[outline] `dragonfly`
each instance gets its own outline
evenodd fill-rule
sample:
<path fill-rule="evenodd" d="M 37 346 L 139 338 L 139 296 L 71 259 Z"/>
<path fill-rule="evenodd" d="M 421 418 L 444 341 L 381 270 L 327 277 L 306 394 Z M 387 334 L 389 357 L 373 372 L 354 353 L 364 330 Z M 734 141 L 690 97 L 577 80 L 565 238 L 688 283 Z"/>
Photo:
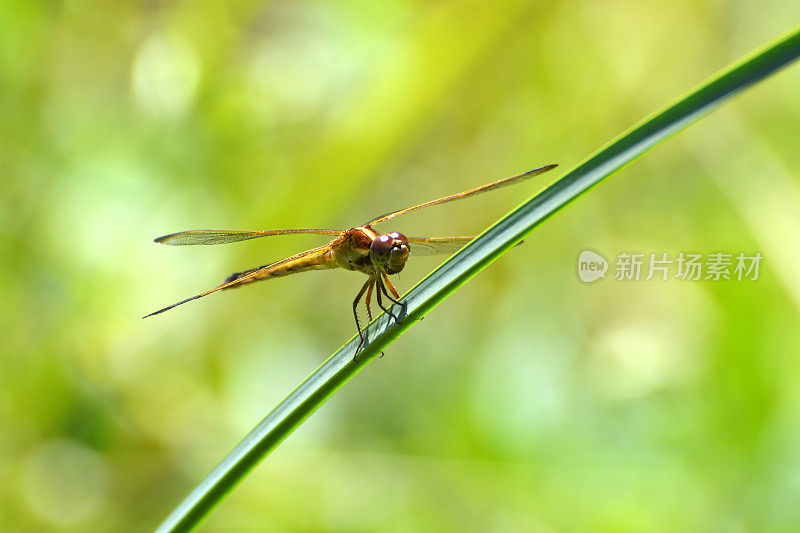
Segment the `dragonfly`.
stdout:
<path fill-rule="evenodd" d="M 147 318 L 218 291 L 230 289 L 255 282 L 307 271 L 341 268 L 366 274 L 368 278 L 355 297 L 352 306 L 360 342 L 356 351 L 364 344 L 363 330 L 358 315 L 358 305 L 366 293 L 365 304 L 369 321 L 373 319 L 370 303 L 374 292 L 378 307 L 398 322 L 398 317 L 384 304 L 383 296 L 391 303 L 406 307 L 399 301 L 400 295 L 388 277 L 402 271 L 409 256 L 451 255 L 464 246 L 475 236 L 437 237 L 407 237 L 399 232 L 379 233 L 373 227 L 403 215 L 429 207 L 463 199 L 522 182 L 555 168 L 557 164 L 550 164 L 478 187 L 376 217 L 357 227 L 344 230 L 320 229 L 236 230 L 191 230 L 174 233 L 156 238 L 155 243 L 177 246 L 192 245 L 217 245 L 271 236 L 306 234 L 325 235 L 335 237 L 326 244 L 271 263 L 231 274 L 219 286 L 158 310 L 143 317 Z"/>

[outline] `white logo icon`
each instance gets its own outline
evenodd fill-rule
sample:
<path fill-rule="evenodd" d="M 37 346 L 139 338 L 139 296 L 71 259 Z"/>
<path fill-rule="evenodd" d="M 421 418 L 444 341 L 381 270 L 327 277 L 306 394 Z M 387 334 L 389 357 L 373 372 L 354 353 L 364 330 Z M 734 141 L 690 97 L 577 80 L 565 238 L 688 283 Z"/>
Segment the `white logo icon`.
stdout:
<path fill-rule="evenodd" d="M 595 252 L 588 250 L 583 250 L 578 259 L 578 273 L 580 280 L 586 283 L 590 283 L 604 277 L 608 269 L 608 262 L 604 257 Z"/>

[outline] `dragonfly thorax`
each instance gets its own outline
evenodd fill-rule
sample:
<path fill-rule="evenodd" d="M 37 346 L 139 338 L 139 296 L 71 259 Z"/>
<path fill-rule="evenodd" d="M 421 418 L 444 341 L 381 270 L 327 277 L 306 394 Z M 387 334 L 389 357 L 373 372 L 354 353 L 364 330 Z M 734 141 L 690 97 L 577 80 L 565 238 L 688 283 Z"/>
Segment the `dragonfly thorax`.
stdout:
<path fill-rule="evenodd" d="M 398 232 L 391 232 L 393 233 L 379 235 L 374 238 L 370 246 L 369 256 L 371 261 L 375 267 L 386 271 L 387 274 L 395 274 L 401 271 L 404 267 L 410 250 L 407 238 L 402 234 Z"/>

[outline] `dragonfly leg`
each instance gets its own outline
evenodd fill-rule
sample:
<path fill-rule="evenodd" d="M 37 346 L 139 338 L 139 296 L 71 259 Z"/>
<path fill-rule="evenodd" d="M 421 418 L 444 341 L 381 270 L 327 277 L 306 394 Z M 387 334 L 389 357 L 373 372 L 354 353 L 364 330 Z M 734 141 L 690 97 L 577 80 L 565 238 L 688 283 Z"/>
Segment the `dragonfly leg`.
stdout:
<path fill-rule="evenodd" d="M 394 303 L 401 306 L 404 312 L 408 311 L 407 310 L 406 303 L 398 301 L 400 296 L 398 292 L 393 285 L 390 280 L 386 273 L 382 273 L 382 277 L 388 287 L 391 291 L 394 296 L 394 298 L 391 297 L 385 287 L 384 287 L 383 291 L 385 296 Z"/>
<path fill-rule="evenodd" d="M 371 308 L 371 299 L 375 285 L 375 281 L 371 279 L 369 287 L 367 291 L 365 301 L 368 319 L 371 322 L 373 319 Z"/>
<path fill-rule="evenodd" d="M 371 296 L 375 285 L 380 283 L 380 278 L 377 278 L 373 280 L 367 292 L 366 299 L 367 314 L 370 322 L 371 322 L 373 318 L 370 304 L 371 300 Z M 380 298 L 381 298 L 380 290 L 376 291 L 378 306 L 383 309 Z M 384 357 L 384 352 L 381 352 L 381 357 Z"/>
<path fill-rule="evenodd" d="M 377 303 L 380 309 L 394 319 L 395 323 L 399 323 L 398 317 L 392 313 L 390 309 L 384 307 L 382 300 L 382 293 L 386 295 L 386 289 L 379 277 L 377 281 L 378 287 L 378 291 L 376 291 L 377 299 Z"/>
<path fill-rule="evenodd" d="M 361 326 L 359 320 L 357 311 L 357 307 L 359 302 L 367 289 L 372 286 L 374 280 L 369 279 L 362 287 L 358 293 L 353 303 L 353 312 L 360 340 L 355 352 L 354 360 L 357 360 L 357 353 L 361 348 L 364 343 L 364 338 Z"/>

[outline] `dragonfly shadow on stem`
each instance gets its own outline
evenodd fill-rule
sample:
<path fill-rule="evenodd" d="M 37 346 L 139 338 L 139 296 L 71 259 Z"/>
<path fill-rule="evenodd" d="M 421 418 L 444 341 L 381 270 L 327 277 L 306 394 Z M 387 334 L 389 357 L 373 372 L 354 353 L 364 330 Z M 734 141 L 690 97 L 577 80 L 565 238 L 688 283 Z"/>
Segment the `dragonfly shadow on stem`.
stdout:
<path fill-rule="evenodd" d="M 378 304 L 386 317 L 379 316 L 360 332 L 360 338 L 355 348 L 352 360 L 357 363 L 360 361 L 358 356 L 377 338 L 384 334 L 394 327 L 400 325 L 403 320 L 408 317 L 407 304 L 390 297 L 392 303 L 389 307 L 385 307 L 379 299 Z M 384 352 L 380 352 L 380 357 L 384 357 Z"/>

